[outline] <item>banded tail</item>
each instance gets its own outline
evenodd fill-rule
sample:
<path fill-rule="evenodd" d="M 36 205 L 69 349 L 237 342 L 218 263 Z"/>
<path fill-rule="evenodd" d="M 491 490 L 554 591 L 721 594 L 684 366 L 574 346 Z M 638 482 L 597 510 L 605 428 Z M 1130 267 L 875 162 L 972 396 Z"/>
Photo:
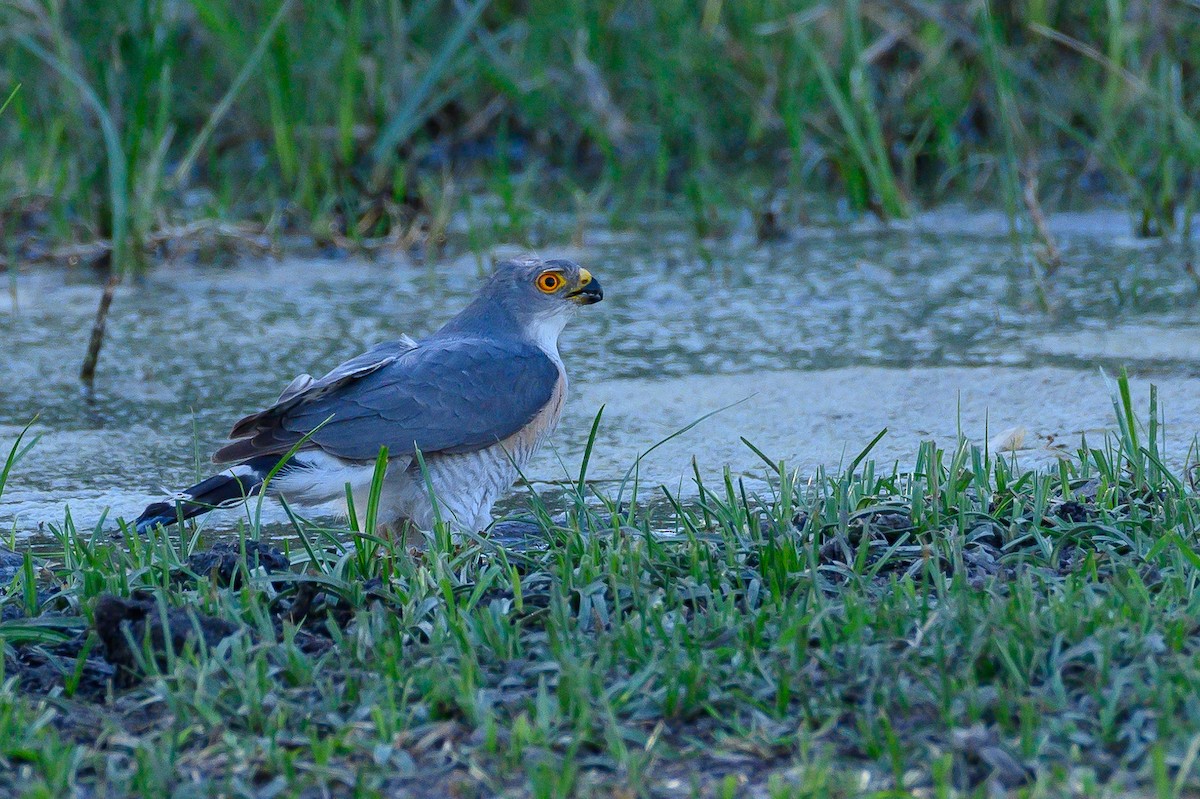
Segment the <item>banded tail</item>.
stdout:
<path fill-rule="evenodd" d="M 186 520 L 202 515 L 213 509 L 233 507 L 259 494 L 268 475 L 285 456 L 279 455 L 263 455 L 240 463 L 189 488 L 170 500 L 149 504 L 135 522 L 137 533 L 144 533 L 160 523 L 165 527 L 175 523 L 181 518 Z"/>

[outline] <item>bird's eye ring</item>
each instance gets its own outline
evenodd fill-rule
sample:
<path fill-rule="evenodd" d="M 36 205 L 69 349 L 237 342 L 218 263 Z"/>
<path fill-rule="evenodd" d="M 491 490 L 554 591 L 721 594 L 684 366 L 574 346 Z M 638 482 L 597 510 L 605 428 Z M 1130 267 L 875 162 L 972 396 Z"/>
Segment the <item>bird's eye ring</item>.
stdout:
<path fill-rule="evenodd" d="M 553 293 L 563 286 L 564 282 L 564 278 L 559 274 L 554 272 L 547 272 L 542 274 L 537 278 L 536 283 L 537 287 L 544 293 Z"/>

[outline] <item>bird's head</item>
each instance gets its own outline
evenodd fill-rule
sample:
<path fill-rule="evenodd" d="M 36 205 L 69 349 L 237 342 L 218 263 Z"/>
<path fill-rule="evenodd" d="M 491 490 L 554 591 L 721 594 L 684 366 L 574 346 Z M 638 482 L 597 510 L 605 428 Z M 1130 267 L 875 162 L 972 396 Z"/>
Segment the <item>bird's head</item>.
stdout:
<path fill-rule="evenodd" d="M 546 260 L 530 258 L 499 263 L 474 303 L 463 314 L 466 320 L 477 321 L 481 315 L 488 317 L 490 322 L 502 324 L 501 319 L 510 320 L 527 336 L 540 342 L 556 341 L 563 327 L 578 308 L 599 302 L 604 296 L 599 281 L 586 269 L 571 261 L 563 259 Z"/>
<path fill-rule="evenodd" d="M 488 289 L 513 310 L 536 314 L 552 313 L 598 302 L 604 297 L 599 281 L 586 269 L 571 261 L 563 259 L 526 259 L 501 262 L 492 274 Z"/>

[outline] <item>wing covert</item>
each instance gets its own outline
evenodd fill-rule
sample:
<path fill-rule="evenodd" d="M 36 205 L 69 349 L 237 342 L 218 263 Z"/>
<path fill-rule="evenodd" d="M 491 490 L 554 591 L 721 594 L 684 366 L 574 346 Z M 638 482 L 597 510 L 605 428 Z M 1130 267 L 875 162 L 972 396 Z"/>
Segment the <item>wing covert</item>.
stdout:
<path fill-rule="evenodd" d="M 220 449 L 213 458 L 218 462 L 240 460 L 260 454 L 286 452 L 311 433 L 306 445 L 349 460 L 371 460 L 385 444 L 393 456 L 421 452 L 467 452 L 490 446 L 523 428 L 550 400 L 559 377 L 559 367 L 538 347 L 518 341 L 457 338 L 431 341 L 397 351 L 365 353 L 294 393 L 286 392 L 273 407 L 239 421 L 230 437 L 241 439 Z"/>

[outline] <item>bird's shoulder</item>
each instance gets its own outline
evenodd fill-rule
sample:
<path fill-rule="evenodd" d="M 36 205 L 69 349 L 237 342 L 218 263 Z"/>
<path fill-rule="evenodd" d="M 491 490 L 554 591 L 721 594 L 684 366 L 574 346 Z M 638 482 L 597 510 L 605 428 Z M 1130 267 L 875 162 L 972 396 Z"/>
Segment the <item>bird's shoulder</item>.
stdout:
<path fill-rule="evenodd" d="M 447 361 L 462 361 L 501 366 L 505 364 L 546 364 L 557 367 L 558 358 L 548 352 L 536 342 L 515 338 L 491 337 L 465 333 L 458 333 L 450 335 L 438 335 L 417 342 L 398 366 L 420 363 L 433 365 Z"/>
<path fill-rule="evenodd" d="M 562 376 L 562 364 L 535 343 L 514 339 L 492 338 L 468 335 L 434 337 L 418 342 L 409 350 L 344 388 L 346 394 L 377 393 L 381 390 L 417 395 L 427 398 L 460 396 L 471 397 L 485 394 L 497 399 L 502 396 L 548 397 Z"/>

